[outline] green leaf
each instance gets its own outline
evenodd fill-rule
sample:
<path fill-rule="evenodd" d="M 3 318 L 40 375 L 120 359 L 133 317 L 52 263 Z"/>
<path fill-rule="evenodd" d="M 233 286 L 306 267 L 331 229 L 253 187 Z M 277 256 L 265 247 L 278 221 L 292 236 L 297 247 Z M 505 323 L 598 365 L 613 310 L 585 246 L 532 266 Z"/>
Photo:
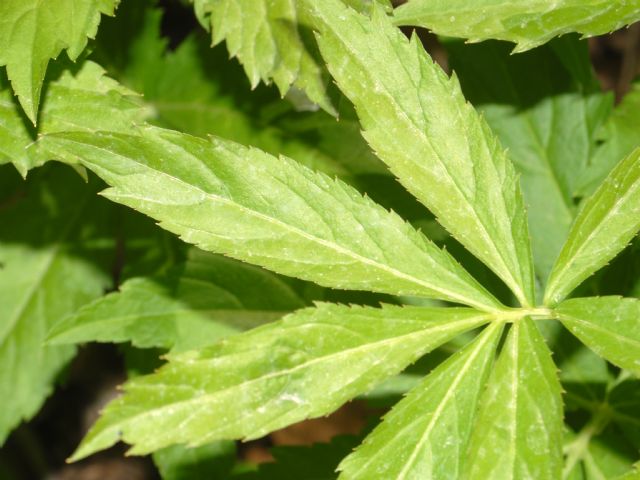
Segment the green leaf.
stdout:
<path fill-rule="evenodd" d="M 195 446 L 219 439 L 258 438 L 272 431 L 307 418 L 325 415 L 357 395 L 367 391 L 383 379 L 397 373 L 425 353 L 464 331 L 478 327 L 490 319 L 490 315 L 464 308 L 384 307 L 380 309 L 319 304 L 316 308 L 301 310 L 279 321 L 242 334 L 230 337 L 209 348 L 170 357 L 169 363 L 153 375 L 137 378 L 124 385 L 125 394 L 109 405 L 71 459 L 77 460 L 122 440 L 133 445 L 130 454 L 144 454 L 175 443 L 185 443 Z"/>
<path fill-rule="evenodd" d="M 97 31 L 101 14 L 113 15 L 119 0 L 48 0 L 44 2 L 37 0 L 3 0 L 0 4 L 0 65 L 5 65 L 14 90 L 26 114 L 32 122 L 36 124 L 42 85 L 49 60 L 55 58 L 65 49 L 70 59 L 75 60 L 86 46 L 88 37 L 93 38 Z"/>
<path fill-rule="evenodd" d="M 286 0 L 194 0 L 194 6 L 198 17 L 203 24 L 212 31 L 212 39 L 214 46 L 225 39 L 230 56 L 239 58 L 254 88 L 261 80 L 268 84 L 273 80 L 284 97 L 291 85 L 302 91 L 314 102 L 330 113 L 335 114 L 335 110 L 327 93 L 327 83 L 322 66 L 313 47 L 313 41 L 299 17 L 296 1 Z"/>
<path fill-rule="evenodd" d="M 138 348 L 160 347 L 182 350 L 197 348 L 210 344 L 225 336 L 275 320 L 291 311 L 305 306 L 305 302 L 279 277 L 265 270 L 227 258 L 198 251 L 193 248 L 186 263 L 173 268 L 165 274 L 147 278 L 137 278 L 126 281 L 117 292 L 107 295 L 82 308 L 72 316 L 57 324 L 49 335 L 51 344 L 79 343 L 92 341 L 109 342 L 130 342 Z"/>
<path fill-rule="evenodd" d="M 320 2 L 307 1 L 308 8 L 315 19 L 314 26 L 321 32 L 318 38 L 321 51 L 338 86 L 356 106 L 364 130 L 363 134 L 379 157 L 386 163 L 404 186 L 430 209 L 453 236 L 494 271 L 512 290 L 522 305 L 532 305 L 534 297 L 533 272 L 526 215 L 516 173 L 504 150 L 479 114 L 465 101 L 456 78 L 449 79 L 443 71 L 433 63 L 415 35 L 410 42 L 390 21 L 379 8 L 375 8 L 372 20 L 346 7 L 338 0 L 327 0 Z"/>
<path fill-rule="evenodd" d="M 473 431 L 464 478 L 493 479 L 519 479 L 556 480 L 561 478 L 562 464 L 562 439 L 563 435 L 561 387 L 556 375 L 556 368 L 551 358 L 551 354 L 533 321 L 527 317 L 513 324 L 493 371 L 487 389 L 482 398 L 480 410 Z"/>
<path fill-rule="evenodd" d="M 120 7 L 118 17 L 107 19 L 101 27 L 93 57 L 119 80 L 144 95 L 144 101 L 155 115 L 154 122 L 161 126 L 198 136 L 215 135 L 247 145 L 252 145 L 275 155 L 284 154 L 310 167 L 341 178 L 364 173 L 387 173 L 386 167 L 372 152 L 360 134 L 360 129 L 355 115 L 344 100 L 338 103 L 339 120 L 321 111 L 297 111 L 291 102 L 282 102 L 278 93 L 261 85 L 249 95 L 250 86 L 245 74 L 237 63 L 228 59 L 228 53 L 224 47 L 209 48 L 205 34 L 188 36 L 175 50 L 167 51 L 166 39 L 160 36 L 161 15 L 159 10 L 145 8 L 138 2 L 127 2 Z M 132 37 L 122 42 L 123 31 Z"/>
<path fill-rule="evenodd" d="M 620 252 L 636 234 L 640 226 L 640 147 L 620 162 L 594 194 L 586 200 L 572 227 L 568 237 L 550 275 L 544 297 L 545 304 L 553 305 L 561 301 L 576 287 Z"/>
<path fill-rule="evenodd" d="M 459 478 L 465 456 L 479 397 L 485 385 L 494 358 L 496 346 L 504 325 L 495 321 L 474 342 L 459 351 L 435 369 L 421 384 L 416 387 L 386 415 L 382 423 L 368 436 L 360 447 L 340 464 L 341 478 L 356 479 L 389 478 L 397 479 L 416 478 Z"/>
<path fill-rule="evenodd" d="M 625 474 L 615 478 L 615 480 L 638 480 L 640 477 L 640 463 L 635 463 L 634 468 Z"/>
<path fill-rule="evenodd" d="M 86 61 L 76 72 L 65 71 L 56 79 L 48 84 L 41 112 L 38 132 L 43 134 L 64 131 L 92 131 L 104 129 L 119 131 L 129 131 L 132 125 L 143 120 L 145 113 L 141 108 L 140 103 L 133 93 L 113 80 L 104 76 L 104 70 L 95 63 Z M 24 177 L 31 168 L 42 164 L 49 158 L 35 148 L 26 149 L 35 141 L 35 132 L 26 125 L 21 116 L 21 112 L 11 97 L 8 83 L 0 76 L 0 163 L 12 162 Z"/>
<path fill-rule="evenodd" d="M 593 411 L 600 405 L 606 402 L 608 386 L 614 381 L 614 377 L 606 361 L 583 344 L 576 338 L 557 320 L 537 321 L 554 356 L 554 361 L 559 370 L 559 376 L 563 389 L 563 396 L 565 411 L 569 412 L 583 410 Z"/>
<path fill-rule="evenodd" d="M 440 298 L 494 311 L 498 303 L 449 256 L 394 214 L 385 210 L 344 183 L 312 171 L 284 157 L 278 159 L 263 152 L 220 139 L 205 140 L 157 128 L 147 128 L 134 135 L 103 132 L 91 134 L 78 133 L 49 136 L 41 141 L 62 159 L 76 160 L 95 172 L 113 187 L 104 193 L 111 199 L 129 206 L 159 220 L 162 227 L 205 250 L 227 254 L 235 258 L 263 266 L 279 273 L 313 281 L 323 286 Z"/>
<path fill-rule="evenodd" d="M 604 126 L 599 132 L 599 139 L 604 142 L 596 152 L 588 169 L 580 176 L 577 193 L 584 196 L 593 193 L 620 159 L 630 154 L 640 143 L 640 81 L 636 81 L 631 87 L 630 91 L 624 96 L 620 104 L 616 107 Z"/>
<path fill-rule="evenodd" d="M 637 451 L 625 444 L 624 439 L 618 432 L 610 428 L 605 429 L 602 433 L 593 430 L 594 424 L 590 422 L 576 435 L 570 435 L 570 441 L 565 446 L 565 453 L 568 458 L 563 473 L 562 479 L 574 480 L 591 480 L 618 479 L 620 475 L 625 473 L 632 466 L 629 457 L 630 453 L 634 459 L 637 455 Z"/>
<path fill-rule="evenodd" d="M 547 45 L 519 55 L 510 55 L 508 43 L 490 41 L 475 45 L 464 44 L 460 41 L 446 41 L 445 46 L 449 54 L 449 64 L 459 77 L 464 94 L 482 113 L 493 130 L 507 148 L 521 179 L 528 215 L 536 273 L 541 284 L 546 280 L 567 236 L 576 211 L 574 196 L 577 180 L 587 168 L 596 145 L 596 131 L 608 114 L 613 102 L 612 95 L 602 93 L 592 73 L 586 42 L 582 42 L 572 35 L 555 40 Z M 567 65 L 564 57 L 570 57 L 574 64 Z"/>
<path fill-rule="evenodd" d="M 228 478 L 235 463 L 236 457 L 236 449 L 233 442 L 221 441 L 194 448 L 187 448 L 180 446 L 171 446 L 153 453 L 153 460 L 163 480 L 206 480 Z"/>
<path fill-rule="evenodd" d="M 0 328 L 0 395 L 3 400 L 0 412 L 0 444 L 11 429 L 35 414 L 51 391 L 55 378 L 74 354 L 74 348 L 67 346 L 44 346 L 46 332 L 64 317 L 85 303 L 99 296 L 110 282 L 104 271 L 110 256 L 92 250 L 91 241 L 104 240 L 101 230 L 108 202 L 97 201 L 95 181 L 89 187 L 67 167 L 59 167 L 37 172 L 29 181 L 21 186 L 21 193 L 0 210 Z"/>
<path fill-rule="evenodd" d="M 628 298 L 615 297 L 587 298 L 572 299 L 561 303 L 555 310 L 560 321 L 577 337 L 594 351 L 612 363 L 640 374 L 640 319 L 640 300 Z"/>
<path fill-rule="evenodd" d="M 411 0 L 394 10 L 396 24 L 425 27 L 440 35 L 467 38 L 473 43 L 488 39 L 506 40 L 517 44 L 514 50 L 518 52 L 528 50 L 548 41 L 555 36 L 559 36 L 571 32 L 577 32 L 586 37 L 608 33 L 640 20 L 640 0 L 559 0 L 552 2 L 545 0 L 522 0 L 515 2 L 508 0 Z"/>
<path fill-rule="evenodd" d="M 257 470 L 232 476 L 232 480 L 333 480 L 337 479 L 336 467 L 342 458 L 355 448 L 358 443 L 358 437 L 343 435 L 332 437 L 330 443 L 315 443 L 309 446 L 277 446 L 269 450 L 276 462 L 266 462 L 259 465 Z"/>

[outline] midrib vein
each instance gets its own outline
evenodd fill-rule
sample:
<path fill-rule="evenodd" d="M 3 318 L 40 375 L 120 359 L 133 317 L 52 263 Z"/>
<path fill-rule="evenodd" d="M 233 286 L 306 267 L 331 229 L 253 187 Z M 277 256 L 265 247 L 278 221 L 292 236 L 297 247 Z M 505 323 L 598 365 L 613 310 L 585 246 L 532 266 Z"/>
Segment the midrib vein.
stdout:
<path fill-rule="evenodd" d="M 149 415 L 156 416 L 159 412 L 193 404 L 215 402 L 215 398 L 231 393 L 236 389 L 240 389 L 252 384 L 283 376 L 287 376 L 316 364 L 357 353 L 361 353 L 397 343 L 401 343 L 405 340 L 448 331 L 459 332 L 478 326 L 484 321 L 492 317 L 488 314 L 433 327 L 415 331 L 395 337 L 385 339 L 334 352 L 314 358 L 293 367 L 274 372 L 226 387 L 211 393 L 184 400 L 175 401 L 154 409 L 142 411 L 123 420 L 127 423 L 134 422 L 138 418 Z M 175 386 L 158 383 L 153 384 L 133 385 L 136 389 L 155 388 L 160 386 L 171 388 Z M 453 324 L 456 328 L 452 329 Z M 202 359 L 206 361 L 210 359 Z"/>
<path fill-rule="evenodd" d="M 137 160 L 93 144 L 89 145 L 66 137 L 63 140 L 93 148 L 109 155 L 115 155 L 129 162 L 135 163 L 150 171 L 167 178 L 191 189 L 212 201 L 217 202 L 237 208 L 246 214 L 267 222 L 304 238 L 309 241 L 320 244 L 341 254 L 352 258 L 362 263 L 383 271 L 390 275 L 413 283 L 432 291 L 437 292 L 451 299 L 487 312 L 498 312 L 498 307 L 488 303 L 484 304 L 455 292 L 427 282 L 349 250 L 337 244 L 312 235 L 296 227 L 277 219 L 251 209 L 219 195 L 213 194 L 168 173 L 149 166 Z M 105 170 L 109 171 L 107 167 L 92 162 L 84 157 L 80 161 L 93 167 L 97 170 Z M 157 203 L 151 199 L 124 192 L 122 196 Z M 170 222 L 188 229 L 192 228 L 174 220 Z M 119 177 L 118 173 L 111 172 L 112 176 Z M 449 275 L 454 273 L 443 268 Z M 432 259 L 434 263 L 438 263 L 437 259 Z M 456 276 L 458 281 L 464 281 Z M 473 288 L 470 284 L 465 286 Z M 481 295 L 480 291 L 476 292 Z"/>
<path fill-rule="evenodd" d="M 458 194 L 465 202 L 468 211 L 475 220 L 475 224 L 479 227 L 478 231 L 482 235 L 484 245 L 492 251 L 495 257 L 499 259 L 501 268 L 497 269 L 500 275 L 511 288 L 522 303 L 527 304 L 527 297 L 508 266 L 502 253 L 492 241 L 484 223 L 473 207 L 471 202 L 464 193 L 431 142 L 422 129 L 417 126 L 397 103 L 385 84 L 373 80 L 367 68 L 353 49 L 350 43 L 341 36 L 332 26 L 325 22 L 328 28 L 341 40 L 354 62 L 359 64 L 361 69 L 373 84 L 382 85 L 384 93 L 398 115 L 411 129 L 422 142 L 430 147 L 434 157 Z M 400 170 L 397 162 L 388 162 L 384 160 L 392 170 Z M 478 249 L 468 246 L 464 242 L 466 247 L 475 251 L 479 258 L 487 257 Z M 396 174 L 400 182 L 405 186 L 410 182 L 405 181 L 402 175 Z M 415 162 L 406 161 L 421 170 L 426 170 L 423 166 Z M 430 210 L 434 206 L 428 204 L 432 202 L 424 202 Z M 409 186 L 409 190 L 413 193 L 414 188 Z M 422 202 L 421 196 L 415 195 Z M 361 107 L 367 109 L 366 104 Z M 439 218 L 446 218 L 440 214 Z M 414 84 L 410 77 L 409 82 Z M 510 250 L 515 245 L 510 245 Z M 371 118 L 377 118 L 373 114 Z"/>
<path fill-rule="evenodd" d="M 403 469 L 399 474 L 396 480 L 404 480 L 406 476 L 413 464 L 424 443 L 435 426 L 450 399 L 455 395 L 457 387 L 461 382 L 483 348 L 491 338 L 491 331 L 497 328 L 501 328 L 501 324 L 497 323 L 493 323 L 484 333 L 484 338 L 475 347 L 473 351 L 457 373 L 446 394 L 434 412 L 425 430 L 420 439 L 415 446 Z"/>

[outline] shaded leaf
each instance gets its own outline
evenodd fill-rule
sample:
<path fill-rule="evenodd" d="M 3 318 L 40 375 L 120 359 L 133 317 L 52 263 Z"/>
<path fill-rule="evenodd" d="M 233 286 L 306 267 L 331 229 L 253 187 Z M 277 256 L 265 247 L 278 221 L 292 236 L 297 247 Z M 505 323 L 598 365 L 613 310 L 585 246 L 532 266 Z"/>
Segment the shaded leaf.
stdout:
<path fill-rule="evenodd" d="M 400 30 L 393 26 L 380 8 L 374 8 L 372 20 L 346 7 L 338 0 L 327 0 L 320 2 L 306 1 L 319 33 L 318 39 L 321 51 L 336 82 L 345 95 L 355 104 L 364 130 L 363 134 L 379 157 L 387 164 L 403 185 L 432 211 L 456 239 L 491 268 L 511 289 L 522 305 L 531 305 L 534 299 L 533 272 L 526 216 L 516 173 L 505 152 L 484 120 L 465 100 L 456 79 L 450 79 L 428 56 L 415 36 L 409 42 Z"/>
<path fill-rule="evenodd" d="M 588 423 L 576 436 L 572 433 L 569 443 L 564 447 L 568 457 L 562 478 L 569 480 L 590 480 L 613 479 L 629 470 L 632 460 L 628 459 L 630 454 L 634 459 L 637 454 L 615 430 L 608 428 L 601 432 L 591 432 L 592 423 Z"/>
<path fill-rule="evenodd" d="M 144 454 L 175 443 L 185 443 L 195 446 L 219 439 L 252 439 L 301 420 L 330 413 L 348 400 L 371 389 L 376 383 L 398 372 L 425 353 L 464 331 L 486 323 L 491 316 L 470 309 L 385 306 L 380 309 L 319 304 L 316 308 L 301 310 L 279 321 L 239 335 L 232 336 L 209 348 L 170 357 L 169 363 L 153 375 L 137 378 L 125 384 L 125 395 L 110 404 L 73 456 L 77 460 L 122 440 L 132 445 L 131 454 Z"/>
<path fill-rule="evenodd" d="M 173 268 L 165 274 L 149 278 L 137 278 L 129 280 L 122 285 L 119 292 L 109 294 L 80 309 L 77 313 L 57 325 L 49 334 L 51 344 L 79 343 L 92 341 L 109 342 L 130 342 L 139 348 L 160 347 L 183 350 L 201 347 L 212 343 L 225 336 L 275 320 L 292 310 L 306 306 L 305 302 L 282 280 L 270 272 L 227 258 L 198 251 L 193 249 L 186 263 Z"/>
<path fill-rule="evenodd" d="M 576 287 L 620 252 L 636 234 L 640 226 L 640 147 L 620 162 L 594 194 L 586 200 L 571 229 L 568 237 L 550 275 L 545 294 L 545 303 L 552 305 L 562 300 Z"/>
<path fill-rule="evenodd" d="M 559 0 L 552 2 L 545 0 L 522 0 L 515 2 L 508 0 L 410 0 L 395 10 L 396 23 L 403 25 L 421 26 L 429 29 L 440 35 L 468 38 L 472 43 L 488 39 L 507 40 L 517 44 L 514 50 L 518 52 L 528 50 L 548 41 L 555 36 L 559 36 L 571 32 L 577 32 L 586 37 L 608 33 L 640 20 L 640 2 L 636 0 L 621 1 L 599 0 Z"/>
<path fill-rule="evenodd" d="M 495 322 L 472 343 L 459 351 L 435 369 L 421 384 L 417 386 L 385 416 L 384 420 L 365 440 L 363 444 L 340 464 L 341 478 L 355 479 L 390 478 L 398 479 L 417 478 L 459 478 L 466 453 L 468 441 L 477 407 L 477 403 L 489 373 L 503 324 Z"/>
<path fill-rule="evenodd" d="M 333 480 L 337 478 L 336 468 L 341 459 L 349 453 L 358 443 L 358 437 L 344 435 L 332 438 L 329 443 L 315 443 L 309 446 L 277 446 L 269 450 L 275 458 L 275 463 L 267 462 L 259 465 L 257 470 L 253 472 L 248 472 L 232 476 L 232 480 Z"/>
<path fill-rule="evenodd" d="M 59 167 L 37 172 L 22 188 L 22 198 L 18 197 L 0 212 L 0 295 L 0 395 L 3 400 L 0 412 L 0 444 L 10 430 L 36 413 L 51 391 L 55 378 L 74 354 L 74 348 L 67 346 L 43 346 L 47 331 L 63 318 L 84 304 L 100 295 L 110 282 L 105 272 L 110 254 L 91 249 L 91 241 L 104 240 L 103 224 L 109 204 L 96 198 L 96 181 L 87 186 L 69 168 Z"/>
<path fill-rule="evenodd" d="M 228 478 L 236 460 L 236 449 L 233 442 L 221 441 L 194 448 L 187 448 L 180 446 L 171 446 L 153 453 L 153 460 L 163 480 L 206 480 Z"/>
<path fill-rule="evenodd" d="M 551 354 L 533 321 L 526 317 L 513 324 L 494 368 L 486 391 L 482 397 L 480 411 L 473 430 L 465 473 L 462 478 L 482 478 L 519 479 L 524 478 L 556 480 L 561 477 L 562 465 L 562 410 L 561 387 L 556 375 L 556 368 L 551 358 Z"/>
<path fill-rule="evenodd" d="M 636 82 L 631 85 L 631 89 L 623 98 L 620 104 L 616 107 L 604 126 L 599 132 L 599 139 L 604 142 L 596 152 L 587 170 L 580 176 L 577 193 L 583 196 L 593 193 L 619 161 L 631 153 L 640 143 L 640 82 Z"/>

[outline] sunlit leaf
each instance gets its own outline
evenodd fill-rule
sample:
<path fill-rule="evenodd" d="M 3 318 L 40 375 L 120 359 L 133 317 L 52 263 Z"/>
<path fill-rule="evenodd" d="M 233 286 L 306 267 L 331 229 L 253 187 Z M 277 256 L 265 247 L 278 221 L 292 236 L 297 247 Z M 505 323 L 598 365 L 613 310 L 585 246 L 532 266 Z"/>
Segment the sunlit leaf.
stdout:
<path fill-rule="evenodd" d="M 492 373 L 487 389 L 482 398 L 480 410 L 473 431 L 465 472 L 460 478 L 480 478 L 556 480 L 561 478 L 562 464 L 562 409 L 561 388 L 551 354 L 533 321 L 527 317 L 513 324 Z"/>
<path fill-rule="evenodd" d="M 220 139 L 205 140 L 158 128 L 147 128 L 134 135 L 111 133 L 53 135 L 43 138 L 42 143 L 59 158 L 79 162 L 96 173 L 114 187 L 104 192 L 110 199 L 127 205 L 159 220 L 162 227 L 180 235 L 182 239 L 199 247 L 266 267 L 280 273 L 313 281 L 323 286 L 440 298 L 492 310 L 497 302 L 444 251 L 438 248 L 392 212 L 388 212 L 344 183 L 308 169 L 285 157 L 277 158 L 260 151 Z"/>
<path fill-rule="evenodd" d="M 134 378 L 124 386 L 125 394 L 110 404 L 73 456 L 79 459 L 122 440 L 132 445 L 131 454 L 144 454 L 172 444 L 183 443 L 195 446 L 219 439 L 258 438 L 272 431 L 304 419 L 328 414 L 350 399 L 369 390 L 378 382 L 400 371 L 425 353 L 460 333 L 486 323 L 492 316 L 471 309 L 408 307 L 372 308 L 319 304 L 316 308 L 300 310 L 280 321 L 223 340 L 215 346 L 170 357 L 168 364 L 152 375 Z"/>
<path fill-rule="evenodd" d="M 494 323 L 470 345 L 456 353 L 431 373 L 386 415 L 382 423 L 365 439 L 363 444 L 340 464 L 341 478 L 356 479 L 389 478 L 397 479 L 424 478 L 459 478 L 466 455 L 469 438 L 480 395 L 483 389 L 492 364 L 498 339 L 502 329 L 502 324 Z"/>
<path fill-rule="evenodd" d="M 559 0 L 552 2 L 545 0 L 520 0 L 516 2 L 508 0 L 410 0 L 395 10 L 396 22 L 401 25 L 423 26 L 441 35 L 466 38 L 473 42 L 489 39 L 507 40 L 516 43 L 515 51 L 524 51 L 535 47 L 557 36 L 572 32 L 578 32 L 586 36 L 591 36 L 605 34 L 640 20 L 640 2 L 636 0 Z"/>
<path fill-rule="evenodd" d="M 456 78 L 451 79 L 429 58 L 416 36 L 409 40 L 390 21 L 380 8 L 374 8 L 372 20 L 346 7 L 338 0 L 325 0 L 321 2 L 306 1 L 307 7 L 314 19 L 314 27 L 320 31 L 318 38 L 321 51 L 331 73 L 342 91 L 356 106 L 366 138 L 377 154 L 390 168 L 406 188 L 427 206 L 454 237 L 495 272 L 511 289 L 523 306 L 534 302 L 533 271 L 527 221 L 517 175 L 503 148 L 480 115 L 465 101 Z"/>
<path fill-rule="evenodd" d="M 620 252 L 636 234 L 640 226 L 640 148 L 636 148 L 629 156 L 622 160 L 608 176 L 598 190 L 586 200 L 572 227 L 567 240 L 551 272 L 545 293 L 545 303 L 554 304 L 562 300 L 576 287 Z"/>
<path fill-rule="evenodd" d="M 147 113 L 141 108 L 139 99 L 130 91 L 104 75 L 103 68 L 92 62 L 84 62 L 77 72 L 65 71 L 56 79 L 48 84 L 39 118 L 38 133 L 49 133 L 63 131 L 92 131 L 102 129 L 121 131 L 128 131 L 134 123 L 140 123 Z M 13 99 L 7 81 L 0 76 L 0 163 L 12 162 L 24 177 L 31 168 L 41 164 L 49 158 L 35 148 L 26 149 L 36 140 L 36 132 L 25 124 L 18 106 Z"/>
<path fill-rule="evenodd" d="M 615 297 L 592 297 L 572 299 L 563 302 L 556 308 L 556 312 L 561 322 L 577 337 L 594 351 L 614 364 L 640 374 L 640 300 L 636 299 Z"/>

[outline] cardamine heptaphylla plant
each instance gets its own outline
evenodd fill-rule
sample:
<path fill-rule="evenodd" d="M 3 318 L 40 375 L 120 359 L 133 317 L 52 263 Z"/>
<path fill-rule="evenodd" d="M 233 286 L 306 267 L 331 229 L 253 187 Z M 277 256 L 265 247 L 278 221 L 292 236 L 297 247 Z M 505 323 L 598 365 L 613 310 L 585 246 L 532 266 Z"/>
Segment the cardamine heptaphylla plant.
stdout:
<path fill-rule="evenodd" d="M 6 230 L 0 236 L 2 318 L 0 322 L 0 392 L 8 403 L 0 417 L 0 436 L 36 413 L 78 344 L 89 342 L 130 343 L 129 350 L 157 360 L 157 348 L 165 353 L 158 368 L 130 374 L 121 395 L 108 405 L 70 459 L 76 461 L 123 440 L 135 455 L 152 454 L 163 478 L 201 478 L 177 468 L 204 462 L 204 478 L 274 477 L 368 479 L 632 479 L 640 445 L 640 309 L 636 234 L 640 228 L 640 90 L 637 83 L 617 106 L 594 78 L 584 43 L 569 32 L 592 37 L 640 20 L 640 2 L 504 2 L 410 0 L 394 9 L 386 0 L 194 1 L 197 20 L 242 63 L 244 74 L 194 33 L 171 49 L 160 35 L 161 11 L 151 2 L 68 0 L 57 9 L 11 0 L 0 6 L 0 61 L 8 77 L 0 79 L 0 159 L 30 178 L 5 174 L 0 211 Z M 253 440 L 303 420 L 328 415 L 354 398 L 371 398 L 391 390 L 395 403 L 361 440 L 332 442 L 341 455 L 322 455 L 312 447 L 295 455 L 336 462 L 297 471 L 292 450 L 274 465 L 248 474 L 235 468 L 233 440 Z M 440 35 L 453 72 L 450 76 L 427 54 L 416 32 L 406 35 L 398 26 L 425 27 Z M 126 250 L 122 279 L 109 277 L 109 251 Z M 55 59 L 64 48 L 75 64 Z M 259 83 L 274 83 L 283 99 Z M 466 45 L 452 36 L 482 43 Z M 245 90 L 244 73 L 255 92 Z"/>

